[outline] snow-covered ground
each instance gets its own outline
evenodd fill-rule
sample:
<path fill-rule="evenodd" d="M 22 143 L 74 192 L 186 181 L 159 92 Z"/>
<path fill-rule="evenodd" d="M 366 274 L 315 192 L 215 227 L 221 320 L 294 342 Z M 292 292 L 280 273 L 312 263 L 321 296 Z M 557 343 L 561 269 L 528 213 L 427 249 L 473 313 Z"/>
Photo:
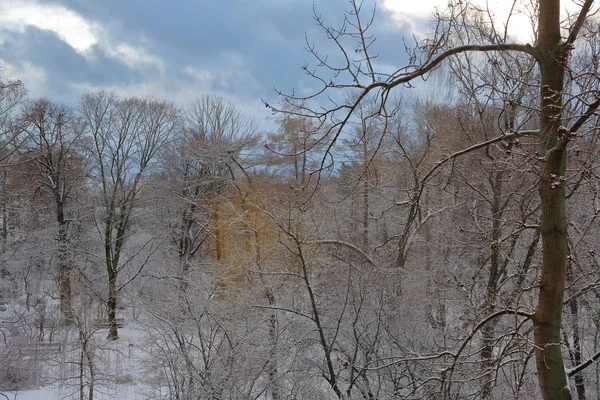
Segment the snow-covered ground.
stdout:
<path fill-rule="evenodd" d="M 43 400 L 74 399 L 78 398 L 76 393 L 74 393 L 72 388 L 62 388 L 58 385 L 49 385 L 39 389 L 29 390 L 18 392 L 6 392 L 2 393 L 10 400 Z M 103 387 L 94 393 L 94 399 L 99 400 L 139 400 L 147 398 L 141 395 L 136 385 L 121 385 L 117 390 L 105 391 Z"/>
<path fill-rule="evenodd" d="M 121 310 L 125 325 L 119 331 L 119 339 L 115 341 L 106 340 L 107 328 L 91 329 L 89 344 L 92 349 L 94 368 L 96 373 L 94 395 L 94 400 L 135 400 L 168 398 L 168 392 L 163 389 L 161 394 L 160 384 L 152 384 L 153 372 L 144 368 L 144 341 L 147 330 L 141 320 L 135 320 L 130 310 Z M 54 327 L 51 332 L 46 328 L 43 337 L 44 343 L 60 343 L 61 351 L 40 350 L 35 356 L 18 354 L 10 359 L 16 368 L 29 369 L 35 376 L 18 391 L 0 391 L 0 399 L 21 400 L 45 400 L 80 399 L 80 371 L 82 347 L 77 328 Z M 10 308 L 0 314 L 4 321 L 3 330 L 8 332 L 10 326 L 6 321 L 10 321 L 9 315 L 16 315 L 17 306 L 12 308 L 12 314 Z M 19 342 L 9 334 L 6 351 L 15 353 L 15 344 L 30 343 L 23 340 Z M 89 378 L 89 370 L 84 359 L 84 398 L 88 398 L 87 394 Z M 27 325 L 27 321 L 23 319 L 19 323 Z M 37 334 L 33 325 L 31 334 Z M 160 371 L 156 371 L 156 376 L 160 376 Z M 13 331 L 19 331 L 15 325 Z M 18 372 L 27 374 L 27 370 Z M 21 324 L 18 329 L 24 329 Z"/>

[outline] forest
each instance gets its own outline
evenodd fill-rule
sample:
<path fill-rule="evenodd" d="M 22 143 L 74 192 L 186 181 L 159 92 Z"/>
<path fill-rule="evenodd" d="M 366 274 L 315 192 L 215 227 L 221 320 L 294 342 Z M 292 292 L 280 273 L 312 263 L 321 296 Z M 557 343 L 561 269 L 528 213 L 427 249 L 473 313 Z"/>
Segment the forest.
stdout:
<path fill-rule="evenodd" d="M 518 2 L 529 14 L 536 38 L 526 45 L 496 22 L 492 12 L 465 1 L 451 1 L 447 9 L 435 11 L 431 35 L 398 45 L 409 61 L 390 70 L 377 63 L 377 38 L 371 32 L 377 10 L 351 0 L 339 26 L 320 17 L 316 3 L 314 19 L 325 40 L 307 41 L 307 65 L 302 68 L 317 88 L 312 93 L 277 91 L 280 102 L 263 104 L 273 112 L 272 130 L 222 96 L 205 92 L 186 105 L 155 97 L 124 96 L 110 90 L 86 91 L 74 106 L 29 97 L 21 80 L 0 78 L 0 340 L 0 398 L 17 399 L 41 389 L 41 398 L 106 399 L 600 399 L 600 194 L 600 21 L 594 0 L 576 0 L 577 12 L 561 15 L 561 0 Z"/>

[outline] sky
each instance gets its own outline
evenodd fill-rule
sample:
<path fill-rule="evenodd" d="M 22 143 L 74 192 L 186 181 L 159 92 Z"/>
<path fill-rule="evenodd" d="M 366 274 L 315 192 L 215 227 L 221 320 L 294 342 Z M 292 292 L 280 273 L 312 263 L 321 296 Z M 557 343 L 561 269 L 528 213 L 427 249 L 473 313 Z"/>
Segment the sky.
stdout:
<path fill-rule="evenodd" d="M 182 105 L 205 93 L 214 93 L 229 99 L 244 111 L 260 119 L 269 115 L 261 101 L 277 102 L 275 88 L 288 92 L 309 93 L 316 88 L 315 83 L 308 79 L 301 67 L 315 63 L 306 49 L 305 37 L 325 53 L 335 50 L 314 22 L 312 0 L 0 0 L 0 67 L 4 75 L 23 80 L 30 98 L 46 97 L 61 104 L 75 105 L 80 93 L 101 89 L 112 89 L 123 95 L 156 96 Z M 421 34 L 435 7 L 444 7 L 448 0 L 384 0 L 379 2 L 373 31 L 377 37 L 378 68 L 392 70 L 403 61 L 403 38 Z M 315 11 L 334 26 L 339 23 L 348 4 L 347 0 L 314 0 Z M 373 6 L 372 0 L 365 0 L 365 10 Z"/>

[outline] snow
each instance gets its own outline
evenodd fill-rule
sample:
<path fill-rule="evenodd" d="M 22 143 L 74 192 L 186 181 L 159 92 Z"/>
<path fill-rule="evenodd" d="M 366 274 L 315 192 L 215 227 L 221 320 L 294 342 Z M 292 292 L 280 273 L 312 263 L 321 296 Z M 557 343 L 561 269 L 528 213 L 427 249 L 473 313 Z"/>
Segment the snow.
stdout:
<path fill-rule="evenodd" d="M 98 376 L 94 393 L 94 400 L 135 400 L 148 399 L 147 395 L 151 390 L 160 398 L 159 388 L 149 386 L 143 381 L 148 372 L 143 369 L 143 359 L 144 353 L 140 345 L 144 341 L 145 329 L 141 320 L 135 321 L 131 314 L 127 313 L 124 327 L 119 329 L 119 339 L 115 341 L 106 340 L 107 329 L 99 329 L 92 334 L 95 347 L 95 366 L 98 372 Z M 48 400 L 79 399 L 78 379 L 77 375 L 79 366 L 73 365 L 80 355 L 81 350 L 76 340 L 77 336 L 73 328 L 69 333 L 63 328 L 52 328 L 62 330 L 54 333 L 55 337 L 61 338 L 64 347 L 59 355 L 43 355 L 33 362 L 39 362 L 43 377 L 38 379 L 52 382 L 38 385 L 33 389 L 14 391 L 0 391 L 0 399 L 21 400 Z M 25 356 L 24 360 L 31 360 L 38 357 Z M 2 313 L 2 319 L 7 320 L 7 313 Z"/>

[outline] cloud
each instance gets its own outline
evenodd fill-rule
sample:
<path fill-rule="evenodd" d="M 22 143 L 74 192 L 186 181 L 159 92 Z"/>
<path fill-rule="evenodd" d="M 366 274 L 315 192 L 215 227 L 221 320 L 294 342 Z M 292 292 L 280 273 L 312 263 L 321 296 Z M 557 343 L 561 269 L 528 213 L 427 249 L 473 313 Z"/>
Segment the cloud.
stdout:
<path fill-rule="evenodd" d="M 77 14 L 65 7 L 53 5 L 45 5 L 22 1 L 11 1 L 0 4 L 0 22 L 5 28 L 23 32 L 27 26 L 33 26 L 39 29 L 53 32 L 62 40 L 68 44 L 74 49 L 79 52 L 84 52 L 89 49 L 99 41 L 96 33 L 96 29 L 93 25 Z"/>
<path fill-rule="evenodd" d="M 13 73 L 22 78 L 32 97 L 46 96 L 63 103 L 74 104 L 81 92 L 105 88 L 117 90 L 121 95 L 152 95 L 182 103 L 203 93 L 211 92 L 225 96 L 255 113 L 266 112 L 259 99 L 263 98 L 271 103 L 278 100 L 273 87 L 289 92 L 296 88 L 305 87 L 306 75 L 300 66 L 313 61 L 304 49 L 305 32 L 313 40 L 321 41 L 323 34 L 312 19 L 312 6 L 303 0 L 259 1 L 235 0 L 228 2 L 209 2 L 178 0 L 151 2 L 140 0 L 0 0 L 0 56 L 14 66 Z M 318 8 L 318 14 L 337 24 L 343 16 L 343 4 L 324 1 Z M 328 42 L 325 51 L 335 50 Z"/>
<path fill-rule="evenodd" d="M 94 53 L 96 49 L 132 69 L 153 68 L 163 71 L 165 67 L 165 63 L 161 58 L 144 48 L 143 44 L 139 41 L 134 44 L 124 41 L 116 40 L 110 36 L 108 30 L 100 24 L 86 18 L 62 5 L 52 5 L 40 4 L 29 0 L 16 0 L 6 3 L 0 4 L 0 29 L 24 33 L 28 27 L 34 27 L 43 31 L 53 32 L 59 39 L 67 44 L 76 52 L 91 62 L 95 59 Z"/>
<path fill-rule="evenodd" d="M 26 61 L 15 63 L 10 63 L 3 60 L 0 60 L 1 71 L 3 75 L 10 79 L 20 79 L 21 81 L 26 83 L 26 87 L 28 90 L 32 90 L 36 92 L 41 92 L 44 90 L 47 79 L 47 74 L 44 68 L 41 67 Z"/>
<path fill-rule="evenodd" d="M 114 45 L 109 44 L 102 47 L 106 54 L 118 60 L 133 69 L 143 67 L 155 67 L 162 71 L 165 69 L 165 63 L 161 58 L 149 52 L 142 48 L 138 47 L 137 48 L 132 45 L 125 43 L 121 43 Z"/>
<path fill-rule="evenodd" d="M 393 12 L 399 16 L 423 18 L 427 18 L 432 16 L 435 8 L 445 8 L 448 4 L 448 0 L 424 0 L 414 1 L 392 0 L 384 0 L 382 4 L 383 8 Z"/>
<path fill-rule="evenodd" d="M 187 75 L 191 77 L 196 82 L 202 86 L 208 89 L 215 77 L 213 73 L 209 70 L 200 68 L 194 66 L 188 65 L 181 70 Z"/>
<path fill-rule="evenodd" d="M 498 29 L 503 29 L 507 24 L 509 34 L 521 40 L 528 41 L 533 38 L 532 17 L 532 12 L 530 2 L 519 1 L 514 5 L 512 1 L 500 0 L 471 0 L 471 4 L 481 10 L 490 10 L 492 18 Z M 384 0 L 382 4 L 384 10 L 388 11 L 400 26 L 407 26 L 411 28 L 412 32 L 418 36 L 426 34 L 425 24 L 421 22 L 432 19 L 436 9 L 443 12 L 449 6 L 449 0 L 422 0 L 409 2 L 402 0 Z M 566 10 L 573 10 L 572 5 L 566 7 Z M 488 19 L 487 12 L 484 18 Z"/>

